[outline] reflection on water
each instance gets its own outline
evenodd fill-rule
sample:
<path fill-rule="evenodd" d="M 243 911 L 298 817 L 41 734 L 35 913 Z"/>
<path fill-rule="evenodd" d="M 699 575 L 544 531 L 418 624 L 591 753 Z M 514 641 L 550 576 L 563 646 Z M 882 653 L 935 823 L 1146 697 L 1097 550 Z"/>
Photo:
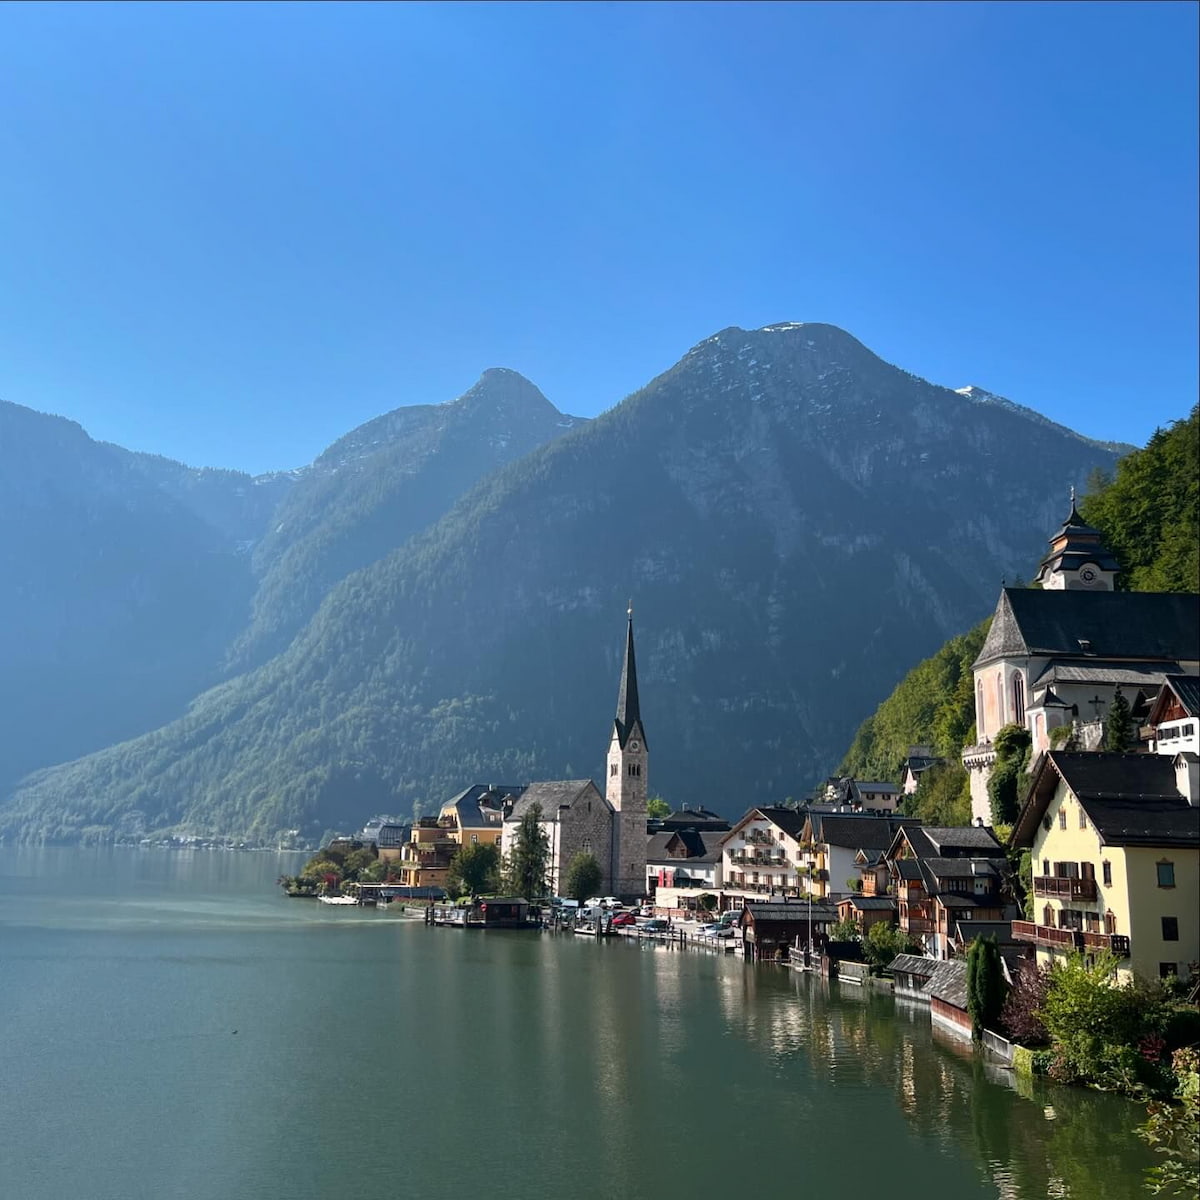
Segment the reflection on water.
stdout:
<path fill-rule="evenodd" d="M 1137 1196 L 1148 1155 L 1130 1132 L 1140 1110 L 1116 1098 L 1015 1079 L 931 1031 L 928 1014 L 885 995 L 709 953 L 563 935 L 435 929 L 395 916 L 284 899 L 272 882 L 293 863 L 273 856 L 94 851 L 0 850 L 0 1024 L 7 1036 L 0 1101 L 0 1169 L 6 1191 L 25 1200 L 256 1197 L 454 1198 L 471 1193 L 524 1200 L 634 1200 L 699 1190 L 719 1196 L 764 1191 L 845 1192 L 848 1177 L 867 1179 L 894 1200 L 1030 1200 L 1050 1195 L 1105 1200 Z"/>

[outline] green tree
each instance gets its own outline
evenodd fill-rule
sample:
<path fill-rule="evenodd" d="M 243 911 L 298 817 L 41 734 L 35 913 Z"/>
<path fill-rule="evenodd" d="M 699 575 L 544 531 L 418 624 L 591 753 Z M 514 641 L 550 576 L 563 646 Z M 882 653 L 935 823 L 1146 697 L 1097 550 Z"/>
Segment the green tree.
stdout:
<path fill-rule="evenodd" d="M 653 819 L 661 819 L 665 818 L 669 815 L 671 810 L 669 804 L 660 796 L 656 795 L 648 798 L 646 804 L 647 817 Z"/>
<path fill-rule="evenodd" d="M 970 785 L 969 775 L 959 762 L 948 762 L 931 767 L 921 775 L 916 792 L 905 800 L 905 813 L 921 818 L 927 825 L 942 826 L 969 825 L 971 814 Z"/>
<path fill-rule="evenodd" d="M 506 887 L 515 894 L 531 900 L 544 896 L 547 890 L 547 876 L 549 864 L 549 840 L 541 825 L 542 811 L 540 804 L 534 803 L 527 808 L 520 820 L 506 870 Z"/>
<path fill-rule="evenodd" d="M 473 843 L 462 846 L 451 859 L 445 884 L 448 895 L 456 897 L 468 895 L 473 896 L 489 893 L 495 890 L 499 880 L 500 854 L 499 847 L 494 844 L 479 844 Z"/>
<path fill-rule="evenodd" d="M 582 902 L 598 893 L 603 883 L 603 872 L 596 858 L 591 853 L 579 852 L 573 856 L 568 866 L 562 893 L 568 898 Z"/>
<path fill-rule="evenodd" d="M 870 963 L 877 968 L 884 968 L 900 954 L 910 952 L 911 946 L 909 938 L 901 929 L 887 921 L 879 921 L 871 926 L 864 942 L 864 949 Z"/>
<path fill-rule="evenodd" d="M 831 941 L 842 942 L 862 942 L 861 929 L 853 917 L 848 917 L 830 926 L 828 936 Z"/>
<path fill-rule="evenodd" d="M 1006 986 L 1003 975 L 998 945 L 994 935 L 973 939 L 966 957 L 968 1011 L 972 1020 L 973 1036 L 977 1041 L 982 1035 L 983 1030 L 995 1026 L 1006 999 Z"/>
<path fill-rule="evenodd" d="M 1144 449 L 1132 452 L 1118 463 L 1115 478 L 1097 478 L 1089 483 L 1089 493 L 1079 504 L 1081 516 L 1103 532 L 1105 543 L 1123 567 L 1117 586 L 1132 590 L 1183 592 L 1200 592 L 1200 406 L 1194 407 L 1186 420 L 1175 422 L 1168 430 L 1157 430 Z"/>
<path fill-rule="evenodd" d="M 987 785 L 993 824 L 1014 824 L 1019 813 L 1021 787 L 1031 754 L 1031 735 L 1024 726 L 1009 723 L 1000 729 L 992 740 L 997 758 Z"/>
<path fill-rule="evenodd" d="M 1115 691 L 1114 696 L 1105 725 L 1104 750 L 1114 752 L 1124 752 L 1129 748 L 1133 737 L 1133 724 L 1130 707 L 1119 685 Z"/>

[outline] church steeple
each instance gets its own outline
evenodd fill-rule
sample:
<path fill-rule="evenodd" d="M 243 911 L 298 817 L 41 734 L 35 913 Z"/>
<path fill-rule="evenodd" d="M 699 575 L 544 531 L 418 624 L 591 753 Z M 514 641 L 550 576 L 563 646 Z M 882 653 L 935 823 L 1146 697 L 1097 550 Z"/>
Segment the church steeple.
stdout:
<path fill-rule="evenodd" d="M 636 898 L 644 895 L 647 887 L 646 864 L 646 813 L 648 756 L 640 710 L 632 618 L 632 603 L 629 607 L 625 649 L 616 711 L 607 757 L 606 797 L 613 810 L 614 831 L 612 875 L 615 895 Z"/>
<path fill-rule="evenodd" d="M 620 683 L 615 721 L 615 735 L 620 747 L 625 748 L 635 727 L 640 731 L 640 742 L 645 743 L 644 732 L 641 728 L 641 724 L 632 618 L 632 603 L 628 610 L 628 620 L 625 653 Z"/>
<path fill-rule="evenodd" d="M 1049 541 L 1050 549 L 1040 565 L 1037 581 L 1047 590 L 1113 590 L 1115 577 L 1120 565 L 1103 544 L 1101 532 L 1087 524 L 1077 510 L 1075 490 L 1071 487 L 1071 511 L 1060 528 Z"/>

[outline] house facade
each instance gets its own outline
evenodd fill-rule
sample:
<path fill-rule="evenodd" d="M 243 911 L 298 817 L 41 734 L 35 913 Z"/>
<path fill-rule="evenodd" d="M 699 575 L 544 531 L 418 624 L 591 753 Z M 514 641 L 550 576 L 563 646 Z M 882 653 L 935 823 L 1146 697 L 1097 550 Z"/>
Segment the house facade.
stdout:
<path fill-rule="evenodd" d="M 920 826 L 920 819 L 865 813 L 827 813 L 812 810 L 805 815 L 800 836 L 800 867 L 814 895 L 834 901 L 863 890 L 863 857 L 876 857 L 891 845 L 898 829 L 906 825 Z"/>
<path fill-rule="evenodd" d="M 1012 836 L 1013 845 L 1030 849 L 1033 862 L 1034 921 L 1013 921 L 1013 937 L 1034 949 L 1039 964 L 1048 964 L 1076 950 L 1086 953 L 1110 952 L 1118 958 L 1119 977 L 1191 976 L 1200 955 L 1200 762 L 1195 755 L 1140 755 L 1051 751 L 1040 761 Z"/>
<path fill-rule="evenodd" d="M 812 886 L 809 876 L 801 871 L 800 835 L 805 823 L 805 814 L 795 809 L 779 806 L 762 806 L 750 810 L 723 835 L 721 869 L 725 891 L 749 900 L 775 895 L 782 897 L 797 895 Z"/>

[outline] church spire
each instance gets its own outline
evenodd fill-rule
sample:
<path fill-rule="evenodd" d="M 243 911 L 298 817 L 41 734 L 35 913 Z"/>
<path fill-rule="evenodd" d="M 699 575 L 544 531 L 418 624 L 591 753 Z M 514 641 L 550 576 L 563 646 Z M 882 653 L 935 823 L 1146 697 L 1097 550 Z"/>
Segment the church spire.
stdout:
<path fill-rule="evenodd" d="M 616 730 L 619 743 L 623 748 L 634 726 L 640 724 L 640 712 L 632 621 L 633 615 L 632 602 L 629 603 L 628 613 L 627 638 L 616 712 Z"/>

